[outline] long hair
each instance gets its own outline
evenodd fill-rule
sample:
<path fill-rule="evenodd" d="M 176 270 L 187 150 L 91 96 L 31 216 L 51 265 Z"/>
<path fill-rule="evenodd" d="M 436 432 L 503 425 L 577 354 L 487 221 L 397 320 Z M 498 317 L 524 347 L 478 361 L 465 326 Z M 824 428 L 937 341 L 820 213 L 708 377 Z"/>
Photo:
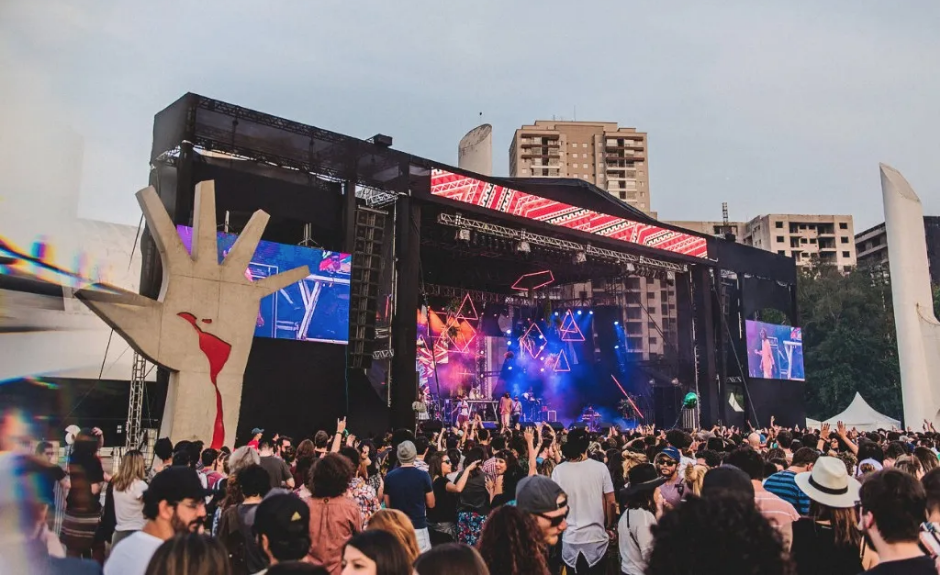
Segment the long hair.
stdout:
<path fill-rule="evenodd" d="M 834 533 L 834 546 L 839 547 L 848 547 L 859 548 L 861 540 L 861 532 L 857 529 L 858 519 L 854 508 L 834 508 L 811 500 L 809 515 L 817 521 L 828 521 Z"/>
<path fill-rule="evenodd" d="M 369 529 L 359 534 L 355 535 L 347 541 L 345 548 L 351 546 L 376 563 L 376 575 L 412 575 L 412 563 L 405 549 L 395 536 L 386 531 L 375 529 Z"/>
<path fill-rule="evenodd" d="M 611 448 L 606 451 L 607 467 L 616 491 L 625 486 L 625 479 L 624 458 L 620 450 L 616 448 Z"/>
<path fill-rule="evenodd" d="M 401 511 L 393 509 L 380 509 L 369 519 L 368 528 L 385 531 L 393 535 L 403 547 L 409 557 L 409 562 L 412 563 L 419 556 L 420 552 L 414 528 L 408 516 Z"/>
<path fill-rule="evenodd" d="M 176 536 L 166 541 L 159 546 L 149 562 L 145 575 L 228 575 L 232 573 L 226 549 L 218 540 L 208 535 L 189 533 Z"/>
<path fill-rule="evenodd" d="M 656 489 L 648 489 L 624 496 L 623 504 L 626 511 L 632 509 L 641 509 L 649 512 L 656 516 L 657 509 L 654 497 Z"/>
<path fill-rule="evenodd" d="M 488 567 L 477 550 L 466 545 L 455 543 L 451 543 L 436 546 L 421 555 L 414 563 L 415 570 L 418 575 L 490 575 Z"/>
<path fill-rule="evenodd" d="M 701 494 L 704 478 L 707 471 L 707 466 L 696 464 L 694 465 L 689 465 L 685 468 L 684 477 L 685 481 L 688 485 L 695 496 L 700 496 Z"/>
<path fill-rule="evenodd" d="M 428 461 L 429 469 L 429 473 L 433 481 L 437 478 L 443 476 L 442 467 L 442 460 L 447 456 L 450 458 L 446 452 L 436 452 L 430 456 Z"/>
<path fill-rule="evenodd" d="M 112 483 L 115 492 L 123 492 L 130 488 L 136 480 L 145 480 L 146 474 L 143 454 L 138 450 L 129 450 L 122 458 L 121 464 L 118 472 L 114 477 Z"/>
<path fill-rule="evenodd" d="M 506 469 L 502 479 L 503 485 L 503 493 L 508 494 L 513 498 L 516 491 L 517 484 L 524 478 L 524 474 L 523 470 L 520 466 L 516 455 L 510 450 L 505 449 L 497 453 L 496 458 L 505 460 Z"/>
<path fill-rule="evenodd" d="M 490 513 L 484 526 L 479 543 L 479 548 L 481 555 L 491 572 L 501 575 L 550 575 L 544 553 L 543 536 L 534 519 L 514 506 L 502 506 Z"/>

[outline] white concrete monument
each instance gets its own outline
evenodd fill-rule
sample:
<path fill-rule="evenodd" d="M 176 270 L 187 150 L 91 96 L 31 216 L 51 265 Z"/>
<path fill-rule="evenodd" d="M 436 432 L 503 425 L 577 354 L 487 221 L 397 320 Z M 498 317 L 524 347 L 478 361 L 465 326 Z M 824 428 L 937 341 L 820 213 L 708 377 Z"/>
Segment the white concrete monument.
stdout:
<path fill-rule="evenodd" d="M 308 276 L 310 271 L 304 266 L 256 281 L 246 277 L 246 270 L 269 219 L 264 211 L 256 211 L 223 261 L 219 263 L 218 255 L 214 181 L 205 181 L 196 186 L 192 256 L 187 251 L 154 188 L 149 187 L 137 192 L 137 198 L 161 258 L 163 273 L 161 289 L 157 301 L 134 293 L 101 286 L 79 291 L 75 295 L 117 332 L 136 350 L 150 361 L 172 371 L 161 427 L 161 435 L 176 440 L 208 439 L 214 449 L 234 442 L 241 401 L 243 376 L 252 342 L 261 298 Z"/>
<path fill-rule="evenodd" d="M 880 164 L 892 294 L 898 345 L 905 425 L 919 430 L 924 419 L 939 425 L 940 363 L 940 325 L 934 314 L 923 222 L 923 210 L 920 200 L 904 177 L 895 168 Z"/>
<path fill-rule="evenodd" d="M 458 147 L 458 164 L 460 168 L 488 176 L 492 175 L 492 126 L 488 124 L 483 124 L 468 132 L 461 140 Z"/>

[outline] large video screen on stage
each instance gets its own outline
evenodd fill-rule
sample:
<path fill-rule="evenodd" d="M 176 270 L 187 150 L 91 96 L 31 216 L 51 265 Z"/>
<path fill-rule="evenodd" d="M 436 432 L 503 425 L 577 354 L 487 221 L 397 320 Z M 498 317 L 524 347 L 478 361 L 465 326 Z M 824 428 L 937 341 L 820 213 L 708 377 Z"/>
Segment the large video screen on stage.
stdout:
<path fill-rule="evenodd" d="M 748 354 L 748 369 L 750 377 L 754 378 L 805 381 L 801 328 L 789 326 L 746 320 L 746 339 Z"/>
<path fill-rule="evenodd" d="M 308 266 L 311 274 L 304 279 L 262 299 L 256 324 L 255 336 L 260 337 L 343 344 L 348 343 L 351 265 L 352 255 L 312 248 L 261 241 L 245 273 L 254 281 L 304 265 Z M 220 232 L 217 241 L 220 262 L 225 258 L 238 236 Z M 186 226 L 176 226 L 186 250 L 191 251 L 193 229 Z"/>

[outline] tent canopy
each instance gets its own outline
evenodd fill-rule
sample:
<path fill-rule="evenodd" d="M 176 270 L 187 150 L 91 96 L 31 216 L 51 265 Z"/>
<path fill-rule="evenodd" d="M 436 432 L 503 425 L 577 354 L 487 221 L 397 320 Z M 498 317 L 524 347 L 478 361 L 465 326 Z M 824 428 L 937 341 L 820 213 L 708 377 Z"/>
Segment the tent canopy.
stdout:
<path fill-rule="evenodd" d="M 880 428 L 888 429 L 899 428 L 901 422 L 880 413 L 871 407 L 858 392 L 855 396 L 848 408 L 839 414 L 822 422 L 835 427 L 838 421 L 842 421 L 847 428 L 855 428 L 860 431 L 874 431 Z"/>

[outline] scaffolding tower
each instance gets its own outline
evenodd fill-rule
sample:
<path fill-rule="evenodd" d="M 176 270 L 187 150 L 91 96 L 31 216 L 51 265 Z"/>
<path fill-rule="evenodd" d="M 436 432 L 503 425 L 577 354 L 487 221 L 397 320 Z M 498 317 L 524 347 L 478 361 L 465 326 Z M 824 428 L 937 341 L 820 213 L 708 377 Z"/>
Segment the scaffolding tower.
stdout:
<path fill-rule="evenodd" d="M 125 431 L 126 435 L 126 449 L 138 449 L 142 436 L 142 409 L 144 400 L 145 380 L 147 373 L 147 360 L 135 351 L 133 358 L 128 411 Z"/>

